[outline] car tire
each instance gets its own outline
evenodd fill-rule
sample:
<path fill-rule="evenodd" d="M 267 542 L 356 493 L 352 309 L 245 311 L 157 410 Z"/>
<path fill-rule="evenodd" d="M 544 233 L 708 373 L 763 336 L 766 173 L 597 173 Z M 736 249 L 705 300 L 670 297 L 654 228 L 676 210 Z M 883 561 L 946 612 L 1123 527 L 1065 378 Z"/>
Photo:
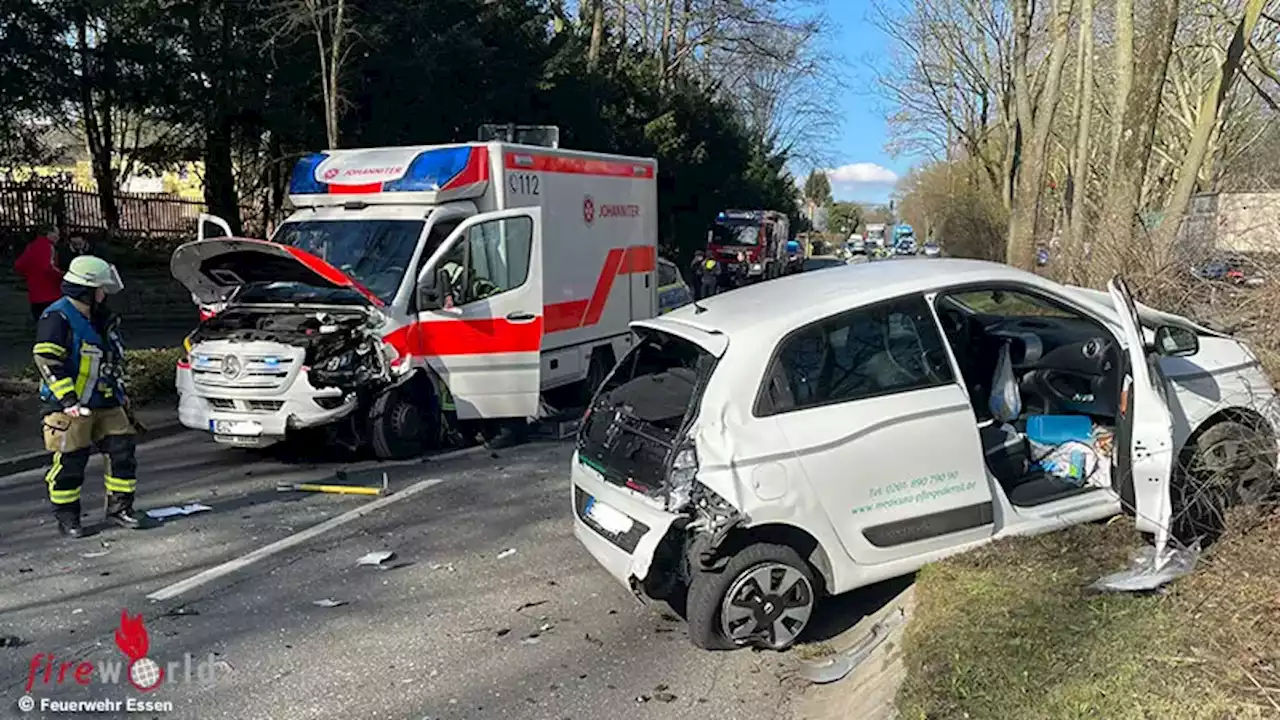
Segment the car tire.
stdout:
<path fill-rule="evenodd" d="M 437 437 L 439 414 L 434 394 L 422 388 L 420 383 L 410 381 L 383 393 L 371 403 L 368 419 L 370 444 L 376 457 L 383 460 L 402 460 L 419 456 L 427 449 L 429 442 Z"/>
<path fill-rule="evenodd" d="M 615 363 L 613 353 L 611 348 L 606 347 L 597 349 L 592 353 L 586 378 L 583 382 L 581 402 L 584 407 L 590 404 L 598 390 L 603 385 Z"/>
<path fill-rule="evenodd" d="M 1185 448 L 1173 472 L 1173 481 L 1171 485 L 1172 519 L 1171 535 L 1186 544 L 1197 538 L 1215 538 L 1222 532 L 1225 512 L 1233 507 L 1259 503 L 1275 493 L 1276 487 L 1276 448 L 1268 433 L 1240 422 L 1226 420 L 1215 424 L 1196 436 Z"/>
<path fill-rule="evenodd" d="M 810 565 L 792 547 L 766 543 L 750 545 L 733 555 L 722 571 L 695 571 L 684 603 L 689 637 L 694 646 L 708 650 L 727 650 L 750 646 L 780 651 L 793 645 L 807 626 L 818 596 L 818 581 Z M 757 633 L 761 631 L 761 620 L 764 613 L 772 614 L 776 619 L 763 634 L 752 633 L 751 639 L 739 641 L 731 637 L 731 628 L 743 623 L 753 626 Z M 725 610 L 736 604 L 729 601 L 735 596 L 754 607 L 737 606 L 754 617 L 725 620 Z M 776 591 L 760 595 L 762 577 L 780 577 L 782 582 L 768 589 Z M 803 603 L 787 612 L 784 602 Z"/>

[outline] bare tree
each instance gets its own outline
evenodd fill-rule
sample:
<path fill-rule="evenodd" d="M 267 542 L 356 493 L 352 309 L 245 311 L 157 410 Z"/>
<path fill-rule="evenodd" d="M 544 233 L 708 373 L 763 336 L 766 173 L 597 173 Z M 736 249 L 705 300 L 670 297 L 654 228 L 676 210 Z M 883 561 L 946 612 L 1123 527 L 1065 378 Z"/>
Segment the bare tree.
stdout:
<path fill-rule="evenodd" d="M 1087 224 L 1086 211 L 1086 199 L 1088 195 L 1092 147 L 1091 142 L 1094 85 L 1093 28 L 1094 0 L 1082 0 L 1077 59 L 1077 78 L 1074 116 L 1076 125 L 1075 141 L 1068 185 L 1070 204 L 1068 212 L 1068 242 L 1066 256 L 1073 259 L 1083 244 Z"/>
<path fill-rule="evenodd" d="M 1028 270 L 1034 267 L 1036 224 L 1038 218 L 1047 163 L 1048 144 L 1060 95 L 1059 87 L 1070 39 L 1068 31 L 1074 0 L 1054 0 L 1050 34 L 1050 47 L 1044 84 L 1033 100 L 1033 90 L 1027 72 L 1027 62 L 1033 18 L 1024 0 L 1014 0 L 1015 43 L 1014 60 L 1014 89 L 1018 124 L 1017 141 L 1031 141 L 1020 149 L 1020 158 L 1015 170 L 1016 188 L 1010 222 L 1007 257 L 1009 263 Z"/>
<path fill-rule="evenodd" d="M 274 8 L 274 24 L 278 29 L 274 37 L 275 41 L 292 40 L 305 33 L 311 35 L 316 45 L 322 98 L 324 107 L 327 141 L 330 149 L 338 149 L 340 140 L 340 120 L 346 102 L 343 96 L 342 79 L 344 69 L 359 36 L 353 26 L 352 10 L 344 0 L 276 0 Z"/>

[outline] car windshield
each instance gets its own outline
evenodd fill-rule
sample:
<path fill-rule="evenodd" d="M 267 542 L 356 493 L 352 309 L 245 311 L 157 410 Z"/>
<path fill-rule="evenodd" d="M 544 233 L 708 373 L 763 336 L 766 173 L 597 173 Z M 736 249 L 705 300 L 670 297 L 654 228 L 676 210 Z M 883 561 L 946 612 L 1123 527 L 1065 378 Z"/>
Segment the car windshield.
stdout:
<path fill-rule="evenodd" d="M 712 226 L 712 244 L 724 246 L 753 246 L 757 244 L 759 237 L 760 225 L 729 225 L 717 223 Z"/>
<path fill-rule="evenodd" d="M 273 242 L 302 249 L 322 259 L 345 273 L 384 302 L 389 303 L 393 300 L 419 240 L 424 224 L 423 220 L 341 220 L 296 222 L 283 224 L 273 238 Z"/>

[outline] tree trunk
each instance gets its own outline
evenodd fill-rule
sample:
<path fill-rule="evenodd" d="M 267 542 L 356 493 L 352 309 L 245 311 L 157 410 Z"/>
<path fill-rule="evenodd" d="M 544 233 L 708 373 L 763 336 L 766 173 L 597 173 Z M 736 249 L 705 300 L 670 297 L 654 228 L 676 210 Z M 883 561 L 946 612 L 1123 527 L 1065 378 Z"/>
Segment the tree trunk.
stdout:
<path fill-rule="evenodd" d="M 1264 0 L 1247 0 L 1243 13 L 1237 25 L 1225 57 L 1202 98 L 1189 146 L 1179 169 L 1170 201 L 1166 207 L 1160 239 L 1162 244 L 1171 242 L 1194 191 L 1215 131 L 1219 126 L 1219 117 L 1225 97 L 1234 81 L 1245 51 L 1257 25 L 1264 5 Z"/>
<path fill-rule="evenodd" d="M 1115 38 L 1113 43 L 1114 55 L 1114 81 L 1111 118 L 1112 123 L 1110 142 L 1108 153 L 1108 179 L 1116 175 L 1123 129 L 1122 121 L 1134 80 L 1134 45 L 1133 0 L 1115 0 Z"/>
<path fill-rule="evenodd" d="M 1133 268 L 1146 245 L 1145 238 L 1139 238 L 1137 222 L 1143 186 L 1151 156 L 1157 117 L 1178 21 L 1179 0 L 1146 0 L 1143 7 L 1144 31 L 1134 44 L 1132 84 L 1121 114 L 1117 117 L 1119 141 L 1112 162 L 1112 169 L 1096 237 L 1102 244 L 1094 243 L 1097 250 L 1089 267 L 1091 284 L 1102 285 L 1112 274 Z"/>
<path fill-rule="evenodd" d="M 235 181 L 233 158 L 233 122 L 231 115 L 228 59 L 227 55 L 231 41 L 231 19 L 226 16 L 226 8 L 223 4 L 218 38 L 216 71 L 212 75 L 211 101 L 206 120 L 204 157 L 205 171 L 205 201 L 210 213 L 226 219 L 234 235 L 240 235 L 243 230 Z"/>
<path fill-rule="evenodd" d="M 588 53 L 588 70 L 595 70 L 598 64 L 603 39 L 604 19 L 604 0 L 593 0 L 591 8 L 591 26 L 590 43 Z"/>
<path fill-rule="evenodd" d="M 90 158 L 91 170 L 96 184 L 100 211 L 109 237 L 114 236 L 119 229 L 120 220 L 116 203 L 116 181 L 112 166 L 114 152 L 112 83 L 114 79 L 114 59 L 110 55 L 108 27 L 98 36 L 98 55 L 102 64 L 100 76 L 94 61 L 94 51 L 89 47 L 88 36 L 89 16 L 83 15 L 76 22 L 76 46 L 80 69 L 78 93 L 87 149 Z"/>
<path fill-rule="evenodd" d="M 1072 282 L 1079 282 L 1080 251 L 1083 247 L 1085 230 L 1087 226 L 1086 207 L 1089 186 L 1091 150 L 1090 136 L 1092 123 L 1093 95 L 1093 22 L 1094 7 L 1093 0 L 1083 0 L 1079 50 L 1079 60 L 1081 67 L 1076 116 L 1076 134 L 1074 154 L 1074 164 L 1071 170 L 1071 203 L 1069 211 L 1069 224 L 1066 250 L 1063 254 L 1070 264 L 1069 277 Z"/>
<path fill-rule="evenodd" d="M 1060 82 L 1069 43 L 1069 27 L 1073 0 L 1056 0 L 1051 31 L 1052 42 L 1045 82 L 1034 113 L 1026 71 L 1026 62 L 1032 21 L 1023 0 L 1014 2 L 1015 33 L 1014 80 L 1019 125 L 1022 129 L 1023 144 L 1020 161 L 1016 170 L 1015 193 L 1009 228 L 1007 261 L 1014 266 L 1029 270 L 1035 268 L 1035 243 L 1048 146 L 1056 107 L 1060 98 Z"/>

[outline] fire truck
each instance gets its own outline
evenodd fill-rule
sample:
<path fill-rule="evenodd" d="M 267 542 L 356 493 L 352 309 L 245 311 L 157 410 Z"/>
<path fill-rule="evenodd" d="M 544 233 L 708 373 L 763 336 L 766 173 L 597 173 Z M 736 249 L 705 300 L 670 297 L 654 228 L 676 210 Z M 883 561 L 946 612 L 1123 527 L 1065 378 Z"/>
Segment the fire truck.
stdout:
<path fill-rule="evenodd" d="M 726 210 L 719 213 L 707 233 L 706 257 L 720 264 L 720 288 L 733 288 L 747 283 L 776 278 L 786 273 L 787 265 L 786 243 L 790 237 L 788 216 L 784 213 L 766 210 Z"/>

